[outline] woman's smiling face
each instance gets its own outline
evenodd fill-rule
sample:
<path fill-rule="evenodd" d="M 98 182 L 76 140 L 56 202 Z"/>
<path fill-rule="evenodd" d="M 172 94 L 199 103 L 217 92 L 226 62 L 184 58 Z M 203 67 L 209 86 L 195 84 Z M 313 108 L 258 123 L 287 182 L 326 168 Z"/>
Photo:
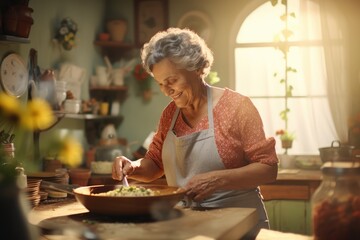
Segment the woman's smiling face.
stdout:
<path fill-rule="evenodd" d="M 152 70 L 153 75 L 156 81 L 159 85 L 162 92 L 167 96 L 171 97 L 174 101 L 177 107 L 181 108 L 185 108 L 191 106 L 195 99 L 201 97 L 200 92 L 202 81 L 198 72 L 199 71 L 190 71 L 183 69 L 178 69 L 175 64 L 168 59 L 163 59 L 158 63 L 154 64 Z"/>

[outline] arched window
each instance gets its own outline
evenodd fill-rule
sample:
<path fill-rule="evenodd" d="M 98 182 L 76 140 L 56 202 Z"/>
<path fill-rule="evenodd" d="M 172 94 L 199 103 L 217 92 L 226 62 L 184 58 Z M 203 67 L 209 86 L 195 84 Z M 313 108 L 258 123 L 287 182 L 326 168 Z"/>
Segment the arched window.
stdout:
<path fill-rule="evenodd" d="M 238 30 L 234 51 L 235 90 L 250 97 L 258 109 L 264 123 L 265 133 L 269 136 L 275 136 L 275 131 L 287 128 L 290 133 L 294 133 L 295 137 L 292 148 L 289 150 L 289 154 L 319 154 L 318 148 L 330 144 L 329 140 L 336 140 L 337 136 L 331 115 L 327 95 L 327 72 L 325 66 L 324 50 L 322 44 L 322 37 L 319 7 L 315 2 L 308 0 L 287 0 L 287 7 L 279 2 L 274 7 L 270 1 L 265 1 L 246 15 Z M 286 38 L 279 33 L 285 29 L 292 31 L 293 35 Z M 281 117 L 280 113 L 287 109 L 287 125 Z M 283 153 L 280 143 L 276 147 L 278 153 Z M 281 20 L 283 16 L 288 16 L 287 21 Z M 286 77 L 287 85 L 283 84 Z"/>

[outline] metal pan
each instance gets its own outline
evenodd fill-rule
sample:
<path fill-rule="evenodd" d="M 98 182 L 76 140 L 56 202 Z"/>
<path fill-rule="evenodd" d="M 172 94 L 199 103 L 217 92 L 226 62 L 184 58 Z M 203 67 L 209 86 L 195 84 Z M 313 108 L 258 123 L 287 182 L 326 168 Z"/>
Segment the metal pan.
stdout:
<path fill-rule="evenodd" d="M 106 192 L 120 187 L 123 185 L 96 185 L 90 186 L 80 187 L 73 190 L 76 198 L 80 203 L 92 213 L 106 215 L 128 216 L 141 215 L 152 215 L 159 211 L 164 212 L 171 211 L 176 204 L 183 199 L 185 195 L 185 191 L 176 187 L 171 187 L 164 185 L 135 185 L 140 186 L 159 192 L 160 193 L 154 196 L 134 197 L 117 196 L 115 197 L 111 196 L 93 195 L 91 194 Z"/>
<path fill-rule="evenodd" d="M 327 162 L 348 161 L 350 160 L 351 162 L 352 152 L 355 147 L 354 146 L 341 144 L 341 142 L 337 140 L 336 140 L 332 142 L 330 147 L 326 147 L 320 148 L 319 147 L 320 157 L 323 163 Z"/>

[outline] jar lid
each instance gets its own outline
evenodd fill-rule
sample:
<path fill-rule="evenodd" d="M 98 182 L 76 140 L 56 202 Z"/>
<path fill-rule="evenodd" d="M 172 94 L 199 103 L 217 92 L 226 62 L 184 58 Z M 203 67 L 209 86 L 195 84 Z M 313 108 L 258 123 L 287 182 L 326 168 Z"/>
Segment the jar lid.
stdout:
<path fill-rule="evenodd" d="M 345 162 L 327 162 L 322 165 L 321 169 L 324 174 L 331 175 L 335 175 L 354 174 L 358 174 L 360 177 L 360 162 L 356 162 L 349 161 Z"/>

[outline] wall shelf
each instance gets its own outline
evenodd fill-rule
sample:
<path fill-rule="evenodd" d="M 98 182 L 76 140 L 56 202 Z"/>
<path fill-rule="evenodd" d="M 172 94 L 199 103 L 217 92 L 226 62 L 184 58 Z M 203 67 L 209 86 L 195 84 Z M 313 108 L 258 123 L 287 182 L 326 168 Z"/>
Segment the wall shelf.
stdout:
<path fill-rule="evenodd" d="M 95 114 L 78 114 L 66 113 L 65 116 L 65 118 L 77 119 L 90 120 L 115 120 L 123 118 L 120 116 L 116 116 L 106 115 L 106 116 Z"/>
<path fill-rule="evenodd" d="M 96 40 L 95 42 L 94 40 L 94 45 L 100 47 L 101 49 L 101 54 L 104 56 L 108 56 L 113 63 L 121 58 L 125 58 L 130 59 L 134 57 L 139 55 L 138 50 L 139 52 L 139 48 L 134 45 L 136 44 L 130 43 L 111 41 L 102 41 Z"/>
<path fill-rule="evenodd" d="M 15 36 L 7 35 L 0 34 L 0 41 L 4 42 L 21 43 L 30 43 L 30 40 L 28 38 L 24 38 Z"/>
<path fill-rule="evenodd" d="M 111 102 L 116 99 L 119 99 L 120 101 L 124 101 L 127 96 L 128 87 L 126 86 L 108 86 L 106 87 L 92 87 L 89 89 L 91 97 L 101 101 L 106 100 L 106 101 Z"/>
<path fill-rule="evenodd" d="M 135 48 L 135 45 L 133 44 L 121 42 L 113 41 L 95 41 L 94 43 L 96 46 L 112 48 L 118 48 L 127 49 L 131 49 Z"/>
<path fill-rule="evenodd" d="M 99 86 L 95 87 L 92 87 L 91 86 L 90 91 L 104 91 L 102 90 L 111 91 L 124 91 L 124 92 L 128 90 L 128 87 L 126 86 Z"/>

